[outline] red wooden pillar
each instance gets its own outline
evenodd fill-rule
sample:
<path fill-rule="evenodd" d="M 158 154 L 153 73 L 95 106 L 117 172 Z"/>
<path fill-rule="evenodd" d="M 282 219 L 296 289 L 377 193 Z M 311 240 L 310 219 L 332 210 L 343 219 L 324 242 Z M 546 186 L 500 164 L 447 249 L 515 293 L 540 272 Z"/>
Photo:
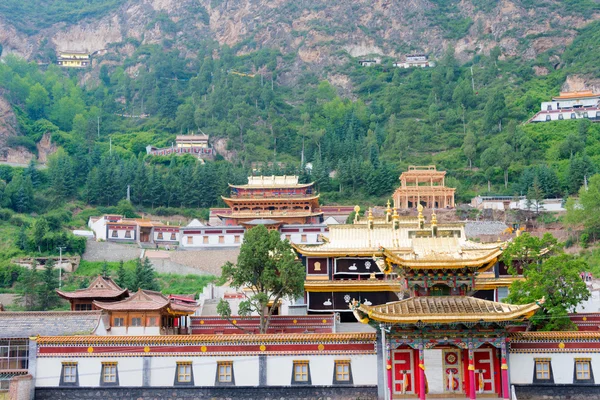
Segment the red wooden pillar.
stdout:
<path fill-rule="evenodd" d="M 475 372 L 474 361 L 474 357 L 473 344 L 469 342 L 468 347 L 468 363 L 469 385 L 469 397 L 471 400 L 475 400 L 476 398 Z"/>
<path fill-rule="evenodd" d="M 419 375 L 419 400 L 426 400 L 426 386 L 425 377 L 424 354 L 424 345 L 420 343 L 419 348 L 419 361 L 418 365 Z"/>
<path fill-rule="evenodd" d="M 389 398 L 392 399 L 393 397 L 393 389 L 392 364 L 391 351 L 391 347 L 389 343 L 387 343 L 387 347 L 386 351 L 387 359 L 386 365 L 387 375 L 387 389 L 389 394 Z"/>
<path fill-rule="evenodd" d="M 502 399 L 510 399 L 509 385 L 508 366 L 507 361 L 506 342 L 504 338 L 501 347 L 501 370 L 502 392 Z"/>

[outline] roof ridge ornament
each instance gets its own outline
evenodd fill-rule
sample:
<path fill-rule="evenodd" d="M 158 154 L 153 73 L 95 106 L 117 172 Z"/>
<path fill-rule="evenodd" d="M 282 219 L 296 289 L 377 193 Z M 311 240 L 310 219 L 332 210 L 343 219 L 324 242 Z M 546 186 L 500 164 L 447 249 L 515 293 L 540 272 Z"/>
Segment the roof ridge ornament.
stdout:
<path fill-rule="evenodd" d="M 418 213 L 419 229 L 423 229 L 425 220 L 423 213 L 423 205 L 419 203 L 417 207 Z"/>

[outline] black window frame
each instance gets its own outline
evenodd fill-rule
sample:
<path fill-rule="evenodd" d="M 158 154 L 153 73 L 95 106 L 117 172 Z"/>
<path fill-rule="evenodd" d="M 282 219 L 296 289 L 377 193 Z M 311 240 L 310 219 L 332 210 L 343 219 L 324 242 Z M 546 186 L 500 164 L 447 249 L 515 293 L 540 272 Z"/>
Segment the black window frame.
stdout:
<path fill-rule="evenodd" d="M 59 386 L 72 386 L 76 387 L 79 386 L 79 378 L 78 363 L 76 362 L 63 362 L 62 365 L 60 379 Z M 68 382 L 65 380 L 65 376 L 66 368 L 72 368 L 70 367 L 75 367 L 75 381 L 73 382 Z"/>
<path fill-rule="evenodd" d="M 296 385 L 303 386 L 312 385 L 312 382 L 310 370 L 310 361 L 308 360 L 294 360 L 293 363 L 291 381 L 291 385 Z M 307 367 L 307 380 L 305 381 L 300 381 L 296 380 L 296 366 L 298 365 L 306 365 Z"/>
<path fill-rule="evenodd" d="M 226 360 L 222 360 L 217 362 L 217 365 L 215 379 L 215 386 L 235 386 L 235 376 L 234 372 L 233 361 Z M 231 380 L 229 381 L 221 381 L 220 378 L 220 367 L 222 366 L 226 366 L 228 365 L 231 369 Z"/>
<path fill-rule="evenodd" d="M 174 385 L 177 386 L 194 386 L 194 378 L 193 365 L 192 361 L 178 361 L 177 360 L 176 365 L 174 380 Z M 180 381 L 179 379 L 180 375 L 179 370 L 181 366 L 189 366 L 190 370 L 190 380 L 188 381 Z"/>
<path fill-rule="evenodd" d="M 351 360 L 334 360 L 334 365 L 333 378 L 332 382 L 336 385 L 353 385 L 353 380 Z M 338 365 L 343 365 L 341 364 L 348 365 L 348 379 L 346 380 L 339 380 L 338 377 Z"/>
<path fill-rule="evenodd" d="M 573 383 L 576 384 L 595 384 L 595 382 L 592 365 L 591 358 L 576 358 L 574 359 L 573 374 Z M 590 378 L 588 379 L 578 379 L 577 376 L 577 364 L 579 363 L 587 363 L 589 368 Z"/>
<path fill-rule="evenodd" d="M 120 386 L 119 383 L 118 362 L 103 362 L 102 364 L 100 377 L 100 381 L 99 386 L 105 387 L 114 386 Z M 114 366 L 115 368 L 115 382 L 107 382 L 104 380 L 105 374 L 105 368 L 108 366 Z"/>
<path fill-rule="evenodd" d="M 554 384 L 554 378 L 551 359 L 549 358 L 535 358 L 534 360 L 533 383 L 536 384 Z M 548 368 L 549 378 L 547 379 L 540 379 L 537 377 L 538 369 L 538 362 L 543 362 L 548 363 Z"/>

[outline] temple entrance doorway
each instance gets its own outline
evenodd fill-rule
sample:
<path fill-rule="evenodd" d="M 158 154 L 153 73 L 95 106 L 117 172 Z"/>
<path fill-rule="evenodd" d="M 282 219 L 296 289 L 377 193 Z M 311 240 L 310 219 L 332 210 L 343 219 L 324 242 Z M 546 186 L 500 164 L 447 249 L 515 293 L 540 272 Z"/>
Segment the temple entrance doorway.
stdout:
<path fill-rule="evenodd" d="M 144 227 L 140 228 L 140 242 L 145 243 L 150 242 L 151 230 L 151 228 L 142 228 Z"/>
<path fill-rule="evenodd" d="M 462 373 L 463 369 L 462 364 L 461 349 L 443 349 L 443 371 L 445 379 L 444 392 L 447 393 L 462 393 L 463 391 L 462 382 L 463 384 Z"/>
<path fill-rule="evenodd" d="M 495 393 L 495 371 L 494 360 L 495 348 L 480 348 L 475 350 L 474 351 L 475 383 L 476 392 L 481 394 L 486 393 Z"/>
<path fill-rule="evenodd" d="M 414 349 L 400 349 L 398 350 L 394 350 L 392 354 L 392 363 L 393 373 L 392 377 L 393 381 L 393 385 L 392 389 L 394 395 L 411 394 L 415 394 L 414 363 Z"/>

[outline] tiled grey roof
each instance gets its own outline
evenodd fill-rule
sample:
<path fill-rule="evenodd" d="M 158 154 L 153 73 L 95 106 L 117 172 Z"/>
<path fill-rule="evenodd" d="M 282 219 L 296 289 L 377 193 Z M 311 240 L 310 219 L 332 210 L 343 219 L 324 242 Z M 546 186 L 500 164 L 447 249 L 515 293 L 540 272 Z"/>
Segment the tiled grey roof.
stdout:
<path fill-rule="evenodd" d="M 101 311 L 53 311 L 49 312 L 0 312 L 0 338 L 23 338 L 40 335 L 41 336 L 54 336 L 81 335 L 92 334 L 98 326 L 102 313 Z"/>
<path fill-rule="evenodd" d="M 505 223 L 498 221 L 469 221 L 465 223 L 465 233 L 467 238 L 471 238 L 476 237 L 482 235 L 499 235 L 503 233 L 508 227 Z"/>

